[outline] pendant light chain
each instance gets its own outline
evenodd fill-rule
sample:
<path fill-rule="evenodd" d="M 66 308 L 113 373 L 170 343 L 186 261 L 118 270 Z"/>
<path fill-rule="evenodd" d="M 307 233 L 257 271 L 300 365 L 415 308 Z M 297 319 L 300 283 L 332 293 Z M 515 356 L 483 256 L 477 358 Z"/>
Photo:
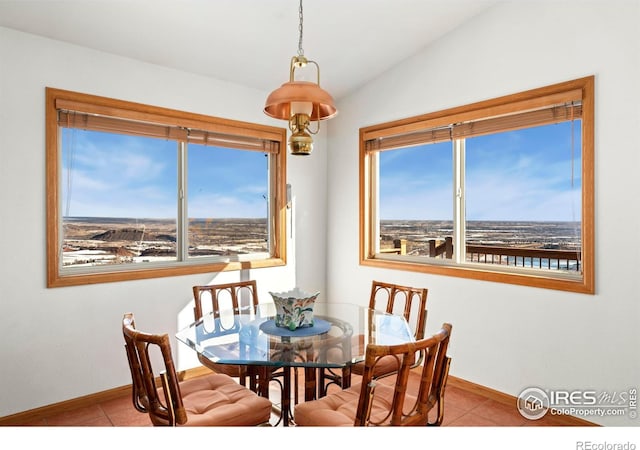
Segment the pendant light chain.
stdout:
<path fill-rule="evenodd" d="M 303 33 L 303 11 L 302 0 L 300 0 L 299 7 L 299 34 L 298 55 L 300 56 L 304 56 L 304 51 L 302 47 Z"/>
<path fill-rule="evenodd" d="M 270 93 L 265 103 L 264 111 L 269 117 L 287 121 L 291 132 L 289 140 L 289 146 L 292 155 L 309 155 L 313 147 L 313 140 L 310 134 L 316 134 L 320 128 L 320 121 L 331 118 L 338 113 L 331 95 L 320 87 L 320 69 L 317 63 L 308 59 L 304 56 L 303 41 L 303 0 L 299 0 L 299 35 L 297 55 L 291 58 L 289 66 L 289 81 L 285 83 L 279 88 Z M 309 66 L 315 67 L 316 77 L 316 82 L 300 80 L 296 81 L 295 76 L 296 70 Z M 316 130 L 312 131 L 309 126 L 316 121 Z M 312 73 L 304 73 L 308 77 L 313 74 Z"/>

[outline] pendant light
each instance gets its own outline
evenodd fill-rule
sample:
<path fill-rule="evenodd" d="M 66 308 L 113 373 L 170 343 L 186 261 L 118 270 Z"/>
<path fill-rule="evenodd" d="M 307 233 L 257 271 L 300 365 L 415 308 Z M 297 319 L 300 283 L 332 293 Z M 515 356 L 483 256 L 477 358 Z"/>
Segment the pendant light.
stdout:
<path fill-rule="evenodd" d="M 302 47 L 303 27 L 303 15 L 302 0 L 300 0 L 299 9 L 299 32 L 298 55 L 292 57 L 290 64 L 290 76 L 289 81 L 283 84 L 269 95 L 265 103 L 264 111 L 268 116 L 278 119 L 288 121 L 291 134 L 289 141 L 291 155 L 309 155 L 313 147 L 313 142 L 311 134 L 316 134 L 320 127 L 319 121 L 334 117 L 338 113 L 330 94 L 320 87 L 320 69 L 317 63 L 306 58 Z M 316 66 L 317 82 L 295 81 L 295 72 L 310 64 Z M 316 123 L 315 131 L 311 131 L 310 124 L 315 121 Z"/>

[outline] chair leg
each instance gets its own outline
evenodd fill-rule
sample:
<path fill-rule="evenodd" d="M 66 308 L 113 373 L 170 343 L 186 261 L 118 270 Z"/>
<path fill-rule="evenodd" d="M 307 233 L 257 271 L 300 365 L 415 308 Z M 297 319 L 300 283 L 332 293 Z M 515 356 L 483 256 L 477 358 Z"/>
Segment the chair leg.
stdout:
<path fill-rule="evenodd" d="M 438 394 L 438 396 L 435 421 L 429 423 L 426 425 L 433 426 L 441 426 L 444 418 L 444 397 L 447 379 L 448 379 L 448 375 L 451 358 L 447 357 L 445 364 Z"/>
<path fill-rule="evenodd" d="M 260 396 L 268 398 L 269 396 L 269 388 L 271 377 L 270 370 L 265 366 L 250 366 L 248 373 L 249 378 L 250 382 L 250 389 L 255 392 Z"/>
<path fill-rule="evenodd" d="M 350 366 L 346 366 L 342 368 L 342 377 L 340 381 L 340 385 L 342 389 L 346 389 L 350 387 L 351 385 L 351 368 Z"/>
<path fill-rule="evenodd" d="M 335 373 L 331 368 L 319 368 L 318 389 L 318 398 L 324 397 L 327 393 L 328 389 L 331 384 L 334 384 L 343 389 L 350 387 L 350 381 L 351 371 L 349 367 L 347 367 L 342 369 L 340 374 Z"/>
<path fill-rule="evenodd" d="M 247 372 L 245 368 L 243 367 L 242 366 L 239 370 L 239 384 L 243 386 L 246 386 L 246 382 Z"/>
<path fill-rule="evenodd" d="M 304 393 L 305 401 L 309 401 L 317 399 L 316 392 L 316 388 L 320 389 L 321 378 L 317 378 L 316 369 L 314 368 L 304 368 Z M 318 369 L 318 373 L 322 374 L 323 369 Z"/>

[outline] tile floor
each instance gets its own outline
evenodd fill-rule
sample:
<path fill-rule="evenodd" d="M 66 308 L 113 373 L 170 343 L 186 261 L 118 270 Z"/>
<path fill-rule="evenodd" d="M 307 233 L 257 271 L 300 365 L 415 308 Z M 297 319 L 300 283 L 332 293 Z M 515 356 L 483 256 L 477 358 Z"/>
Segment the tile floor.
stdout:
<path fill-rule="evenodd" d="M 514 405 L 510 406 L 490 398 L 454 385 L 448 385 L 445 394 L 445 414 L 443 426 L 453 427 L 458 426 L 471 427 L 494 426 L 558 426 L 563 424 L 554 416 L 546 416 L 539 420 L 532 421 L 521 416 Z M 151 426 L 148 416 L 139 412 L 134 409 L 130 395 L 126 395 L 121 398 L 111 400 L 44 418 L 33 423 L 25 423 L 24 426 L 45 426 L 49 427 L 62 426 L 107 427 L 138 427 Z M 279 402 L 279 392 L 272 390 L 272 402 L 275 397 Z M 278 417 L 275 413 L 272 417 L 272 424 L 276 424 Z M 304 398 L 302 392 L 299 398 Z"/>

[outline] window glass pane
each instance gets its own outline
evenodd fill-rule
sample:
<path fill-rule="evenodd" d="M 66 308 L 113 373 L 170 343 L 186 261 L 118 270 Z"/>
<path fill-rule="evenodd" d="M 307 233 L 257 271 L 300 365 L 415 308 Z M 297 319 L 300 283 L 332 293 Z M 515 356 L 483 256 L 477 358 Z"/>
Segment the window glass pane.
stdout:
<path fill-rule="evenodd" d="M 268 252 L 268 208 L 269 188 L 268 155 L 258 152 L 190 144 L 188 150 L 188 210 L 189 224 L 188 229 L 189 241 L 189 257 L 218 256 L 227 256 Z"/>
<path fill-rule="evenodd" d="M 466 227 L 467 261 L 495 264 L 504 264 L 547 269 L 576 271 L 580 269 L 581 229 L 581 122 L 577 121 L 536 127 L 466 139 Z M 501 252 L 504 247 L 521 250 Z"/>
<path fill-rule="evenodd" d="M 446 257 L 445 246 L 450 248 L 453 231 L 453 198 L 452 143 L 445 142 L 384 151 L 379 153 L 379 198 L 380 252 L 385 253 L 394 253 L 428 257 Z"/>
<path fill-rule="evenodd" d="M 63 230 L 62 242 L 63 246 L 62 265 L 71 267 L 94 266 L 176 260 L 177 145 L 175 141 L 169 141 L 153 138 L 63 128 L 61 147 L 61 203 Z"/>

